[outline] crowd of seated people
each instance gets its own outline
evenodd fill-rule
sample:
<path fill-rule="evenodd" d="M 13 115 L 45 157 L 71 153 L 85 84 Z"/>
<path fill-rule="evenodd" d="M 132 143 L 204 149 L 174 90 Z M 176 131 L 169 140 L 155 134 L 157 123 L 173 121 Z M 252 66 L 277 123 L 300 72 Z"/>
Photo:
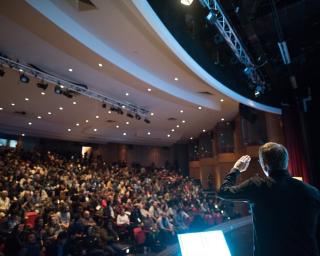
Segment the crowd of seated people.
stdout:
<path fill-rule="evenodd" d="M 153 250 L 158 250 L 175 241 L 176 233 L 200 230 L 230 218 L 217 203 L 216 199 L 208 197 L 196 183 L 191 179 L 175 172 L 163 169 L 129 168 L 124 164 L 106 164 L 101 158 L 73 157 L 67 159 L 52 152 L 41 153 L 33 152 L 28 152 L 2 147 L 0 153 L 0 255 L 38 256 L 43 255 L 53 256 L 74 255 L 120 255 L 121 251 L 117 245 L 123 240 L 134 246 L 142 246 L 146 252 Z"/>

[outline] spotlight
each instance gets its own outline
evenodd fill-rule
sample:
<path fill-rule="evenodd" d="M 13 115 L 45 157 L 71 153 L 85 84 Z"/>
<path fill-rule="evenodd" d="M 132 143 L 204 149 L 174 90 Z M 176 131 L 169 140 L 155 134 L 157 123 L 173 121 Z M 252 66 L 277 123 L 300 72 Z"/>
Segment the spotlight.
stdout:
<path fill-rule="evenodd" d="M 60 85 L 56 85 L 54 89 L 54 92 L 57 94 L 62 94 L 63 92 L 63 91 Z"/>
<path fill-rule="evenodd" d="M 150 123 L 150 119 L 149 121 L 146 117 L 144 120 L 144 121 L 149 124 Z"/>
<path fill-rule="evenodd" d="M 102 108 L 106 108 L 106 103 L 103 103 L 102 106 Z"/>
<path fill-rule="evenodd" d="M 134 118 L 133 114 L 128 112 L 127 115 L 128 117 L 133 118 Z"/>
<path fill-rule="evenodd" d="M 244 74 L 247 74 L 245 75 L 249 76 L 253 73 L 254 69 L 253 67 L 247 67 L 243 70 Z"/>
<path fill-rule="evenodd" d="M 255 98 L 256 97 L 262 96 L 260 95 L 263 94 L 265 89 L 265 86 L 262 84 L 258 84 L 255 89 L 254 94 Z"/>
<path fill-rule="evenodd" d="M 0 77 L 2 77 L 6 74 L 5 73 L 4 69 L 0 67 Z"/>
<path fill-rule="evenodd" d="M 110 111 L 112 111 L 116 112 L 117 110 L 118 109 L 113 106 L 111 106 L 110 109 Z"/>
<path fill-rule="evenodd" d="M 188 6 L 192 4 L 193 0 L 181 0 L 181 2 L 180 0 L 181 4 L 186 5 Z"/>
<path fill-rule="evenodd" d="M 67 97 L 68 98 L 72 98 L 73 96 L 71 91 L 67 90 L 65 91 L 63 91 L 63 95 Z"/>
<path fill-rule="evenodd" d="M 210 11 L 206 18 L 211 24 L 215 24 L 215 23 L 217 19 L 219 14 L 217 10 L 210 10 Z"/>
<path fill-rule="evenodd" d="M 37 83 L 37 87 L 41 89 L 46 90 L 48 86 L 48 84 L 43 82 L 44 81 Z"/>
<path fill-rule="evenodd" d="M 29 79 L 30 80 L 24 73 L 20 75 L 20 82 L 25 83 L 29 83 Z"/>
<path fill-rule="evenodd" d="M 135 114 L 135 118 L 138 120 L 142 119 L 140 118 L 142 117 L 138 114 Z"/>

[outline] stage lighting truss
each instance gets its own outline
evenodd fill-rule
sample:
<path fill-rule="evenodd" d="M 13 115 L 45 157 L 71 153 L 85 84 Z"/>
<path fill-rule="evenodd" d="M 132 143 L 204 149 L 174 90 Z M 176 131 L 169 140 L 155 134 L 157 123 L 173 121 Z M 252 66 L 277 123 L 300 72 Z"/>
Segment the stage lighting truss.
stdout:
<path fill-rule="evenodd" d="M 224 12 L 220 4 L 217 0 L 199 0 L 201 4 L 209 9 L 209 14 L 207 18 L 210 23 L 216 26 L 219 31 L 226 41 L 227 43 L 238 59 L 244 66 L 252 69 L 252 71 L 247 75 L 251 82 L 255 84 L 265 84 L 265 82 L 261 75 L 259 71 L 255 66 L 250 56 L 227 17 Z"/>
<path fill-rule="evenodd" d="M 126 102 L 121 101 L 102 94 L 86 87 L 86 86 L 79 84 L 73 83 L 62 78 L 55 76 L 49 74 L 34 68 L 27 65 L 22 64 L 7 57 L 0 55 L 0 65 L 6 66 L 16 71 L 23 70 L 24 74 L 35 77 L 43 82 L 51 83 L 57 86 L 63 85 L 66 91 L 69 90 L 94 99 L 103 103 L 108 104 L 113 107 L 120 108 L 124 105 L 126 110 L 131 112 L 136 113 L 144 117 L 149 115 L 149 110 L 139 106 Z"/>

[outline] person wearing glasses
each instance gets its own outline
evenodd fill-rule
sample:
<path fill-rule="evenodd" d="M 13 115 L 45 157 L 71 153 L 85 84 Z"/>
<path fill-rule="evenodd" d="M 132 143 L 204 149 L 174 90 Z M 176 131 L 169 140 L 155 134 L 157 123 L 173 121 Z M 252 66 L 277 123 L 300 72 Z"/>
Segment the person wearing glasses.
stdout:
<path fill-rule="evenodd" d="M 291 177 L 288 171 L 288 162 L 289 158 L 287 150 L 283 145 L 271 142 L 269 142 L 259 147 L 259 163 L 266 177 L 252 177 L 240 184 L 236 185 L 237 178 L 242 172 L 246 171 L 250 163 L 251 157 L 246 155 L 237 160 L 230 172 L 226 176 L 220 189 L 218 195 L 224 199 L 239 200 L 247 200 L 250 204 L 253 216 L 254 238 L 254 256 L 319 256 L 319 241 L 317 237 L 320 225 L 320 193 L 318 189 L 310 185 Z"/>

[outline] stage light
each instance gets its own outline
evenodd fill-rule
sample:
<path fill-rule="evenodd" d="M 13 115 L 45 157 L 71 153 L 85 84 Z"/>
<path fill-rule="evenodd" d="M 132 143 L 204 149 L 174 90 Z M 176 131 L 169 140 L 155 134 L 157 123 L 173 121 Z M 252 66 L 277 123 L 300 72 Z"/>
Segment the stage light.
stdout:
<path fill-rule="evenodd" d="M 210 11 L 206 18 L 211 24 L 215 24 L 216 21 L 218 16 L 218 11 L 216 10 L 210 10 Z"/>
<path fill-rule="evenodd" d="M 130 118 L 134 118 L 133 114 L 129 113 L 127 113 L 127 116 Z"/>
<path fill-rule="evenodd" d="M 252 67 L 247 67 L 243 70 L 244 74 L 246 74 L 248 76 L 252 75 L 253 71 L 254 73 L 254 68 Z"/>
<path fill-rule="evenodd" d="M 72 92 L 68 90 L 67 90 L 63 92 L 64 93 L 62 94 L 68 98 L 73 98 Z"/>
<path fill-rule="evenodd" d="M 0 69 L 0 77 L 3 77 L 5 74 L 5 72 L 3 68 L 1 66 Z"/>
<path fill-rule="evenodd" d="M 193 0 L 181 0 L 181 4 L 189 6 L 192 4 Z"/>
<path fill-rule="evenodd" d="M 44 81 L 37 83 L 37 87 L 41 89 L 46 90 L 48 86 L 48 84 L 43 82 Z"/>
<path fill-rule="evenodd" d="M 20 82 L 25 83 L 29 83 L 29 79 L 30 81 L 29 77 L 27 77 L 24 73 L 20 75 Z"/>
<path fill-rule="evenodd" d="M 146 117 L 144 120 L 144 121 L 149 124 L 150 123 L 150 119 L 149 121 Z"/>
<path fill-rule="evenodd" d="M 54 89 L 54 92 L 57 94 L 62 94 L 63 92 L 63 90 L 62 90 L 60 85 L 56 85 Z"/>
<path fill-rule="evenodd" d="M 255 97 L 259 97 L 260 96 L 264 93 L 265 87 L 264 85 L 260 84 L 258 84 L 255 89 L 254 94 Z"/>
<path fill-rule="evenodd" d="M 140 118 L 142 117 L 138 114 L 135 114 L 135 118 L 138 120 L 142 119 Z"/>
<path fill-rule="evenodd" d="M 106 103 L 103 103 L 102 106 L 102 108 L 106 108 L 107 104 L 106 106 Z"/>

